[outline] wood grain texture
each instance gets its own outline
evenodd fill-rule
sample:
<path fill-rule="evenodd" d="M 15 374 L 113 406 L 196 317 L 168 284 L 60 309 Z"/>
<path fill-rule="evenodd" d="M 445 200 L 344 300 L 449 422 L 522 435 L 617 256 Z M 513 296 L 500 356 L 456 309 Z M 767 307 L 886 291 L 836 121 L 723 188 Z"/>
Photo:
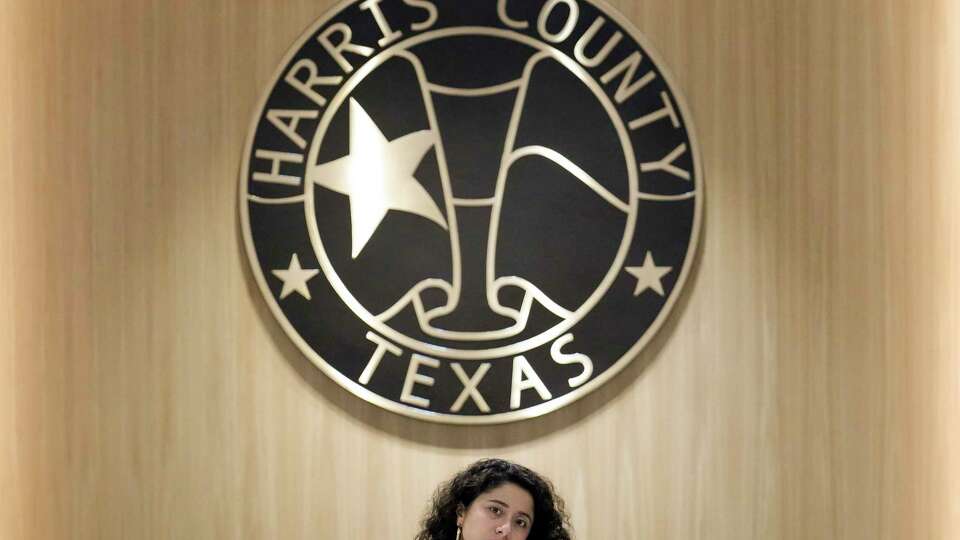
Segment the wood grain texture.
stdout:
<path fill-rule="evenodd" d="M 551 476 L 566 497 L 580 539 L 948 539 L 960 537 L 960 193 L 960 7 L 950 0 L 733 1 L 639 0 L 614 2 L 653 42 L 691 105 L 707 175 L 706 225 L 698 264 L 675 314 L 644 354 L 610 384 L 572 406 L 534 421 L 498 427 L 463 428 L 424 424 L 367 406 L 324 377 L 291 346 L 260 297 L 242 251 L 236 206 L 236 179 L 246 126 L 258 95 L 286 48 L 330 2 L 90 0 L 86 2 L 1 0 L 0 22 L 0 537 L 18 539 L 410 538 L 434 485 L 477 456 L 498 455 L 521 461 Z"/>

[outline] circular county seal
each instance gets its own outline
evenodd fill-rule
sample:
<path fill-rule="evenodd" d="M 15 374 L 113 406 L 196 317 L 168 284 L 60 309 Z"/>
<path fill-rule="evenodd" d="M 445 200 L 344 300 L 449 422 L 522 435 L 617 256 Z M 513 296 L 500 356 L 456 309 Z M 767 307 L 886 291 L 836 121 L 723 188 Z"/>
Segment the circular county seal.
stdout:
<path fill-rule="evenodd" d="M 389 410 L 422 419 L 454 423 L 494 423 L 533 417 L 558 408 L 602 385 L 634 358 L 658 329 L 677 298 L 694 258 L 703 198 L 700 161 L 690 119 L 667 74 L 640 35 L 623 17 L 595 0 L 366 0 L 342 2 L 307 29 L 285 56 L 257 108 L 246 143 L 240 179 L 240 213 L 247 252 L 262 293 L 281 326 L 306 357 L 351 393 Z"/>

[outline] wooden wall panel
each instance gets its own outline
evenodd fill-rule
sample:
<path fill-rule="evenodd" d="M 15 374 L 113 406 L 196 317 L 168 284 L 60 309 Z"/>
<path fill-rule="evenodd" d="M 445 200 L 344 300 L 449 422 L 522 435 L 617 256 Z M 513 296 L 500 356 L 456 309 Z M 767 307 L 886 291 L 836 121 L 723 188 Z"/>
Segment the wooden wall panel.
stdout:
<path fill-rule="evenodd" d="M 960 217 L 960 63 L 960 7 L 949 0 L 740 1 L 640 0 L 614 2 L 655 44 L 689 102 L 698 130 L 707 179 L 706 222 L 699 262 L 677 311 L 646 352 L 612 383 L 572 406 L 538 420 L 498 427 L 468 428 L 424 424 L 365 405 L 319 374 L 291 345 L 266 308 L 242 254 L 236 206 L 236 179 L 244 135 L 256 98 L 286 48 L 331 2 L 89 0 L 85 2 L 3 0 L 0 14 L 0 538 L 410 538 L 433 486 L 480 455 L 500 455 L 522 461 L 552 477 L 567 498 L 580 538 L 708 539 L 947 539 L 960 537 Z"/>
<path fill-rule="evenodd" d="M 19 518 L 20 496 L 20 487 L 17 476 L 16 439 L 13 432 L 15 425 L 12 392 L 14 384 L 13 301 L 14 275 L 12 271 L 13 257 L 13 197 L 0 197 L 0 318 L 0 410 L 0 536 L 13 538 L 16 533 L 15 524 Z M 11 30 L 12 8 L 5 4 L 0 4 L 0 111 L 4 116 L 11 110 L 13 98 L 12 82 L 13 60 L 15 53 Z M 13 185 L 12 156 L 12 128 L 7 120 L 0 120 L 0 192 L 10 193 Z"/>

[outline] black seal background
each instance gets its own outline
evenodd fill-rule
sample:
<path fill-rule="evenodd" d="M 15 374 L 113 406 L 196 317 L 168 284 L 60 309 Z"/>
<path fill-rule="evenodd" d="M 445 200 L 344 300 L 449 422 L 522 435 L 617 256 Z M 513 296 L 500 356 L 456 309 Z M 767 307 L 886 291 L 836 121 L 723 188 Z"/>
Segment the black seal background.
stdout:
<path fill-rule="evenodd" d="M 648 330 L 670 298 L 689 256 L 697 206 L 693 199 L 663 203 L 640 200 L 634 238 L 624 266 L 641 266 L 647 250 L 655 254 L 657 265 L 674 268 L 663 279 L 664 297 L 648 292 L 634 297 L 635 279 L 622 271 L 597 306 L 571 330 L 576 340 L 564 350 L 588 354 L 594 362 L 594 379 L 612 367 Z M 320 275 L 310 281 L 311 301 L 294 294 L 278 302 L 294 330 L 329 366 L 355 382 L 376 346 L 364 337 L 369 328 L 347 308 Z M 248 204 L 249 230 L 261 273 L 275 300 L 283 286 L 269 271 L 288 267 L 291 254 L 297 253 L 303 268 L 319 268 L 306 228 L 302 206 Z M 625 123 L 662 107 L 661 92 L 666 92 L 684 123 L 681 109 L 660 71 L 626 30 L 591 4 L 581 1 L 579 21 L 569 40 L 553 46 L 571 58 L 576 40 L 598 16 L 607 21 L 594 42 L 601 44 L 617 29 L 625 36 L 603 64 L 588 71 L 596 79 L 636 50 L 644 57 L 637 76 L 653 70 L 658 76 L 646 87 L 617 108 Z M 535 144 L 553 145 L 563 152 L 576 153 L 579 149 L 573 141 L 596 141 L 602 138 L 581 136 L 594 125 L 596 114 L 584 105 L 583 96 L 569 96 L 545 90 L 530 104 L 544 111 L 528 113 L 534 125 L 525 126 L 521 136 Z M 688 150 L 674 163 L 694 175 L 689 183 L 663 172 L 639 174 L 639 191 L 671 196 L 695 190 L 698 181 L 687 124 L 676 129 L 666 120 L 630 133 L 637 164 L 661 159 L 682 143 Z M 380 109 L 393 111 L 394 115 L 371 115 L 390 139 L 424 127 L 422 113 L 405 104 L 415 103 L 401 68 L 386 67 L 380 83 L 375 72 L 364 86 L 365 108 L 378 109 L 376 96 L 380 96 Z M 316 41 L 316 36 L 334 22 L 346 22 L 353 30 L 353 42 L 373 46 L 381 35 L 372 17 L 355 3 L 347 6 L 314 32 L 281 70 L 284 74 L 302 57 L 316 61 L 322 74 L 341 74 L 341 70 Z M 247 153 L 252 156 L 254 149 L 299 152 L 297 147 L 265 119 L 267 109 L 316 109 L 316 105 L 279 78 L 270 91 Z M 501 49 L 463 45 L 470 53 L 454 55 L 451 48 L 443 52 L 477 69 L 459 70 L 451 81 L 465 87 L 489 85 L 492 69 L 515 70 Z M 496 15 L 496 2 L 436 1 L 440 17 L 429 31 L 464 26 L 504 27 Z M 585 229 L 596 232 L 597 249 L 620 238 L 603 230 L 605 221 L 594 221 L 595 213 L 589 210 L 563 219 L 553 237 L 560 242 L 559 251 L 584 259 L 593 259 L 577 242 L 565 247 L 562 241 Z M 566 380 L 579 374 L 580 366 L 560 366 L 550 359 L 549 344 L 523 354 L 557 399 L 570 392 Z M 496 361 L 479 388 L 495 413 L 509 412 L 511 358 Z M 399 362 L 387 356 L 366 388 L 398 404 L 400 395 L 410 351 Z M 462 387 L 452 371 L 444 366 L 428 373 L 437 380 L 433 388 L 418 393 L 431 397 L 431 411 L 446 414 Z M 523 212 L 505 213 L 501 227 L 515 232 L 511 239 L 517 246 L 530 245 L 549 224 L 549 215 L 535 215 L 525 222 Z M 410 36 L 409 25 L 422 20 L 424 12 L 397 1 L 379 4 L 393 27 Z M 539 2 L 513 2 L 509 4 L 511 18 L 530 21 L 530 28 L 520 32 L 535 38 Z M 269 198 L 301 195 L 303 190 L 245 180 L 249 194 Z M 600 178 L 617 177 L 607 151 L 599 147 L 583 167 Z M 406 242 L 440 257 L 446 247 L 426 234 Z M 411 222 L 384 227 L 395 234 L 421 225 L 416 217 L 391 211 L 389 219 Z M 416 174 L 439 203 L 436 184 L 430 185 L 432 151 Z M 522 249 L 504 250 L 504 266 L 530 267 Z M 345 139 L 333 139 L 323 152 L 346 154 Z M 524 391 L 521 409 L 541 403 L 536 392 Z M 305 165 L 285 164 L 282 173 L 304 177 Z M 548 22 L 549 28 L 559 28 L 566 10 L 561 7 Z M 366 58 L 348 54 L 355 70 L 377 55 Z M 477 416 L 480 412 L 469 399 L 460 414 Z M 317 122 L 303 121 L 298 131 L 312 134 Z M 543 187 L 530 182 L 520 183 L 534 194 L 543 193 Z M 532 160 L 529 172 L 517 171 L 518 175 L 542 176 Z M 336 218 L 337 203 L 333 201 L 323 219 Z M 546 282 L 553 276 L 549 260 L 540 276 Z M 626 188 L 614 183 L 605 186 L 620 197 Z M 379 244 L 401 245 L 377 232 Z M 342 221 L 345 241 L 349 244 L 349 220 Z M 578 191 L 572 188 L 559 199 L 578 198 Z M 620 77 L 604 87 L 612 96 Z M 349 216 L 346 198 L 342 198 L 339 212 Z M 250 176 L 257 169 L 252 161 L 246 169 Z M 330 98 L 334 90 L 320 87 Z M 468 374 L 475 369 L 466 361 Z"/>

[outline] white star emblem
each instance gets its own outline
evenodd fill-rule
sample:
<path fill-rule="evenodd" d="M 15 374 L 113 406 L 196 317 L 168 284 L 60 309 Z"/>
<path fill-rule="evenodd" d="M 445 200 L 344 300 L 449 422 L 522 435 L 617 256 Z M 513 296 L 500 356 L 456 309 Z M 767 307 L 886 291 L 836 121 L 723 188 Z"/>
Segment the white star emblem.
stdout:
<path fill-rule="evenodd" d="M 309 301 L 311 297 L 307 284 L 308 281 L 319 273 L 319 269 L 303 269 L 300 264 L 296 252 L 292 257 L 288 269 L 284 270 L 272 270 L 272 274 L 283 281 L 283 286 L 280 296 L 280 300 L 284 299 L 295 291 Z"/>
<path fill-rule="evenodd" d="M 625 271 L 637 278 L 638 282 L 634 292 L 634 296 L 638 296 L 648 288 L 653 290 L 662 297 L 665 294 L 661 280 L 664 276 L 672 270 L 672 267 L 658 267 L 655 263 L 652 254 L 648 250 L 643 265 L 639 267 L 626 267 Z"/>
<path fill-rule="evenodd" d="M 443 215 L 431 197 L 413 175 L 423 158 L 436 141 L 433 132 L 425 130 L 408 134 L 390 142 L 357 101 L 350 98 L 349 154 L 342 158 L 323 164 L 310 167 L 306 178 L 318 185 L 348 196 L 350 200 L 352 239 L 352 257 L 357 258 L 390 209 L 422 216 L 435 222 L 445 229 L 447 225 Z"/>

